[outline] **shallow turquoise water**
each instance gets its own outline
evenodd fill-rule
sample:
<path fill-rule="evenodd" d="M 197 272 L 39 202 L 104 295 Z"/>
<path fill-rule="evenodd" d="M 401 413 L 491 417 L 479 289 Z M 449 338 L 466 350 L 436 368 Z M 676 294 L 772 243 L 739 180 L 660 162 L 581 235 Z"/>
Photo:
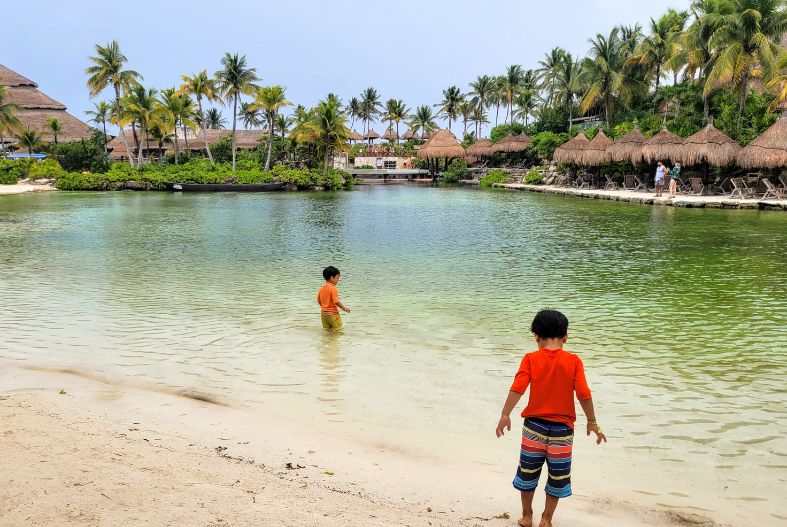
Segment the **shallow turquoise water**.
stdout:
<path fill-rule="evenodd" d="M 631 467 L 662 467 L 633 489 L 665 496 L 679 487 L 703 488 L 709 499 L 737 500 L 745 506 L 762 495 L 764 510 L 776 510 L 777 494 L 787 478 L 787 399 L 784 379 L 787 372 L 787 215 L 774 212 L 703 210 L 643 206 L 536 194 L 400 186 L 363 188 L 350 193 L 239 194 L 87 193 L 5 196 L 0 199 L 0 357 L 28 365 L 75 368 L 149 386 L 199 392 L 226 401 L 313 423 L 377 444 L 438 458 L 444 456 L 498 469 L 510 453 L 488 439 L 521 354 L 533 347 L 527 326 L 537 308 L 548 306 L 562 309 L 571 319 L 569 347 L 583 357 L 602 421 L 615 442 L 600 459 L 618 465 L 623 456 Z M 341 297 L 354 311 L 345 318 L 346 333 L 336 338 L 322 334 L 315 298 L 322 268 L 330 263 L 342 269 Z M 446 445 L 445 427 L 454 438 Z"/>

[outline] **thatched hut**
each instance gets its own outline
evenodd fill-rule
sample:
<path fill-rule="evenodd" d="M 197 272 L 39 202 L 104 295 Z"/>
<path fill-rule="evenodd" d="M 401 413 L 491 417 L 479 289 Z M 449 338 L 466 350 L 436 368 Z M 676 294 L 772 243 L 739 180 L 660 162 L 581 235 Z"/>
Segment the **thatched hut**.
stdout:
<path fill-rule="evenodd" d="M 360 134 L 354 130 L 352 130 L 350 134 L 349 139 L 351 141 L 359 141 L 364 140 L 364 136 Z"/>
<path fill-rule="evenodd" d="M 737 164 L 744 169 L 772 169 L 787 168 L 787 111 L 783 111 L 780 119 L 760 136 L 743 148 L 737 155 Z"/>
<path fill-rule="evenodd" d="M 647 140 L 640 130 L 638 125 L 635 125 L 633 129 L 627 134 L 612 143 L 607 149 L 607 154 L 608 162 L 629 162 L 633 165 L 641 164 L 643 159 L 642 154 L 642 148 Z"/>
<path fill-rule="evenodd" d="M 406 140 L 405 141 L 413 139 L 417 139 L 418 137 L 417 131 L 411 128 L 406 132 L 402 135 L 402 139 Z"/>
<path fill-rule="evenodd" d="M 384 140 L 391 141 L 396 141 L 399 137 L 396 132 L 392 127 L 389 127 L 383 135 L 382 137 Z"/>
<path fill-rule="evenodd" d="M 678 136 L 668 131 L 665 126 L 661 131 L 649 139 L 643 147 L 642 150 L 643 159 L 648 163 L 654 163 L 660 161 L 673 161 L 677 160 L 684 141 Z"/>
<path fill-rule="evenodd" d="M 581 164 L 582 152 L 589 143 L 587 138 L 581 130 L 576 136 L 556 149 L 553 155 L 553 160 L 558 163 L 572 164 L 576 165 Z"/>
<path fill-rule="evenodd" d="M 532 142 L 532 138 L 523 133 L 516 136 L 510 134 L 491 146 L 494 153 L 515 153 L 524 151 Z"/>
<path fill-rule="evenodd" d="M 363 139 L 369 141 L 369 143 L 372 143 L 375 139 L 379 139 L 381 136 L 375 132 L 376 131 L 370 129 L 368 132 L 363 135 Z"/>
<path fill-rule="evenodd" d="M 422 159 L 426 159 L 429 163 L 430 168 L 430 172 L 434 175 L 439 168 L 440 161 L 444 159 L 446 168 L 450 160 L 465 157 L 465 151 L 450 131 L 445 129 L 441 129 L 434 133 L 432 137 L 422 146 L 418 149 L 417 156 Z"/>
<path fill-rule="evenodd" d="M 480 139 L 468 147 L 466 150 L 467 155 L 472 157 L 479 158 L 491 157 L 494 152 L 492 143 L 487 139 Z"/>
<path fill-rule="evenodd" d="M 606 150 L 612 143 L 612 139 L 611 141 L 601 129 L 594 138 L 581 152 L 581 164 L 590 167 L 597 167 L 607 164 L 608 160 Z"/>
<path fill-rule="evenodd" d="M 678 154 L 673 160 L 687 166 L 710 165 L 722 167 L 734 164 L 737 156 L 741 149 L 737 142 L 716 128 L 711 121 L 707 126 L 695 134 L 685 139 L 683 145 L 679 148 Z"/>

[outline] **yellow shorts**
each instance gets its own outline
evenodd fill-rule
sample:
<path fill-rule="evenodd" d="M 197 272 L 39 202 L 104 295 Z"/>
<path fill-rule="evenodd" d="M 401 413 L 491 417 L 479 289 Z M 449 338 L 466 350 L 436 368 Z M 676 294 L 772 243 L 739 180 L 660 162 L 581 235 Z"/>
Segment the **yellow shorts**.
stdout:
<path fill-rule="evenodd" d="M 339 313 L 329 312 L 321 312 L 322 327 L 330 331 L 337 331 L 341 330 L 343 326 L 341 317 Z"/>

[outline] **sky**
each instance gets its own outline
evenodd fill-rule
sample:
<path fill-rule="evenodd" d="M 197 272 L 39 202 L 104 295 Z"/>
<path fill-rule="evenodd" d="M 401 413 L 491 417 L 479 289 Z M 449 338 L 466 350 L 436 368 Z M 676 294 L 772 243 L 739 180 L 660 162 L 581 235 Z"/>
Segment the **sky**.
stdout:
<path fill-rule="evenodd" d="M 500 75 L 509 64 L 521 64 L 525 69 L 534 68 L 547 52 L 558 45 L 575 55 L 584 55 L 589 48 L 588 39 L 619 24 L 648 23 L 650 17 L 658 17 L 670 7 L 687 10 L 691 0 L 487 0 L 404 0 L 383 2 L 365 1 L 295 0 L 271 2 L 264 0 L 216 0 L 108 2 L 101 0 L 30 0 L 14 4 L 13 16 L 0 24 L 0 63 L 37 82 L 40 90 L 66 105 L 70 113 L 82 119 L 93 102 L 89 99 L 84 71 L 96 45 L 117 40 L 128 60 L 127 67 L 143 74 L 145 86 L 164 88 L 179 85 L 180 75 L 206 70 L 215 73 L 225 52 L 244 53 L 265 84 L 283 84 L 291 101 L 309 106 L 333 91 L 345 101 L 370 86 L 377 89 L 383 101 L 389 98 L 403 99 L 409 107 L 440 102 L 442 90 L 454 84 L 467 91 L 467 84 L 481 74 Z M 112 97 L 108 90 L 99 99 Z"/>

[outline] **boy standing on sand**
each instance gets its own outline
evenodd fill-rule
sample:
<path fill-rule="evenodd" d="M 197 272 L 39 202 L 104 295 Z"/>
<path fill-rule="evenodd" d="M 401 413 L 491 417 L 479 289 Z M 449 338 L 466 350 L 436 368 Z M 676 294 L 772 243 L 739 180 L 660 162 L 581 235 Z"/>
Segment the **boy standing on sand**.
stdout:
<path fill-rule="evenodd" d="M 510 414 L 530 385 L 529 401 L 521 415 L 524 419 L 519 466 L 512 485 L 521 492 L 522 517 L 517 523 L 522 527 L 532 527 L 533 515 L 532 502 L 543 464 L 547 463 L 546 503 L 539 527 L 552 527 L 552 519 L 559 499 L 571 496 L 570 473 L 574 423 L 576 419 L 574 400 L 574 392 L 587 418 L 587 435 L 595 432 L 597 445 L 607 440 L 596 420 L 590 390 L 586 382 L 583 364 L 579 357 L 562 349 L 563 344 L 567 341 L 568 320 L 561 312 L 545 309 L 538 312 L 531 325 L 531 331 L 540 349 L 524 355 L 504 405 L 496 431 L 497 438 L 504 435 L 504 429 L 511 430 Z"/>
<path fill-rule="evenodd" d="M 323 328 L 333 332 L 338 331 L 342 329 L 342 321 L 338 310 L 341 308 L 345 313 L 350 313 L 350 309 L 344 306 L 339 300 L 337 285 L 341 278 L 339 270 L 333 266 L 328 266 L 323 271 L 323 276 L 326 282 L 319 290 L 317 296 L 317 301 L 321 308 L 321 319 Z"/>

